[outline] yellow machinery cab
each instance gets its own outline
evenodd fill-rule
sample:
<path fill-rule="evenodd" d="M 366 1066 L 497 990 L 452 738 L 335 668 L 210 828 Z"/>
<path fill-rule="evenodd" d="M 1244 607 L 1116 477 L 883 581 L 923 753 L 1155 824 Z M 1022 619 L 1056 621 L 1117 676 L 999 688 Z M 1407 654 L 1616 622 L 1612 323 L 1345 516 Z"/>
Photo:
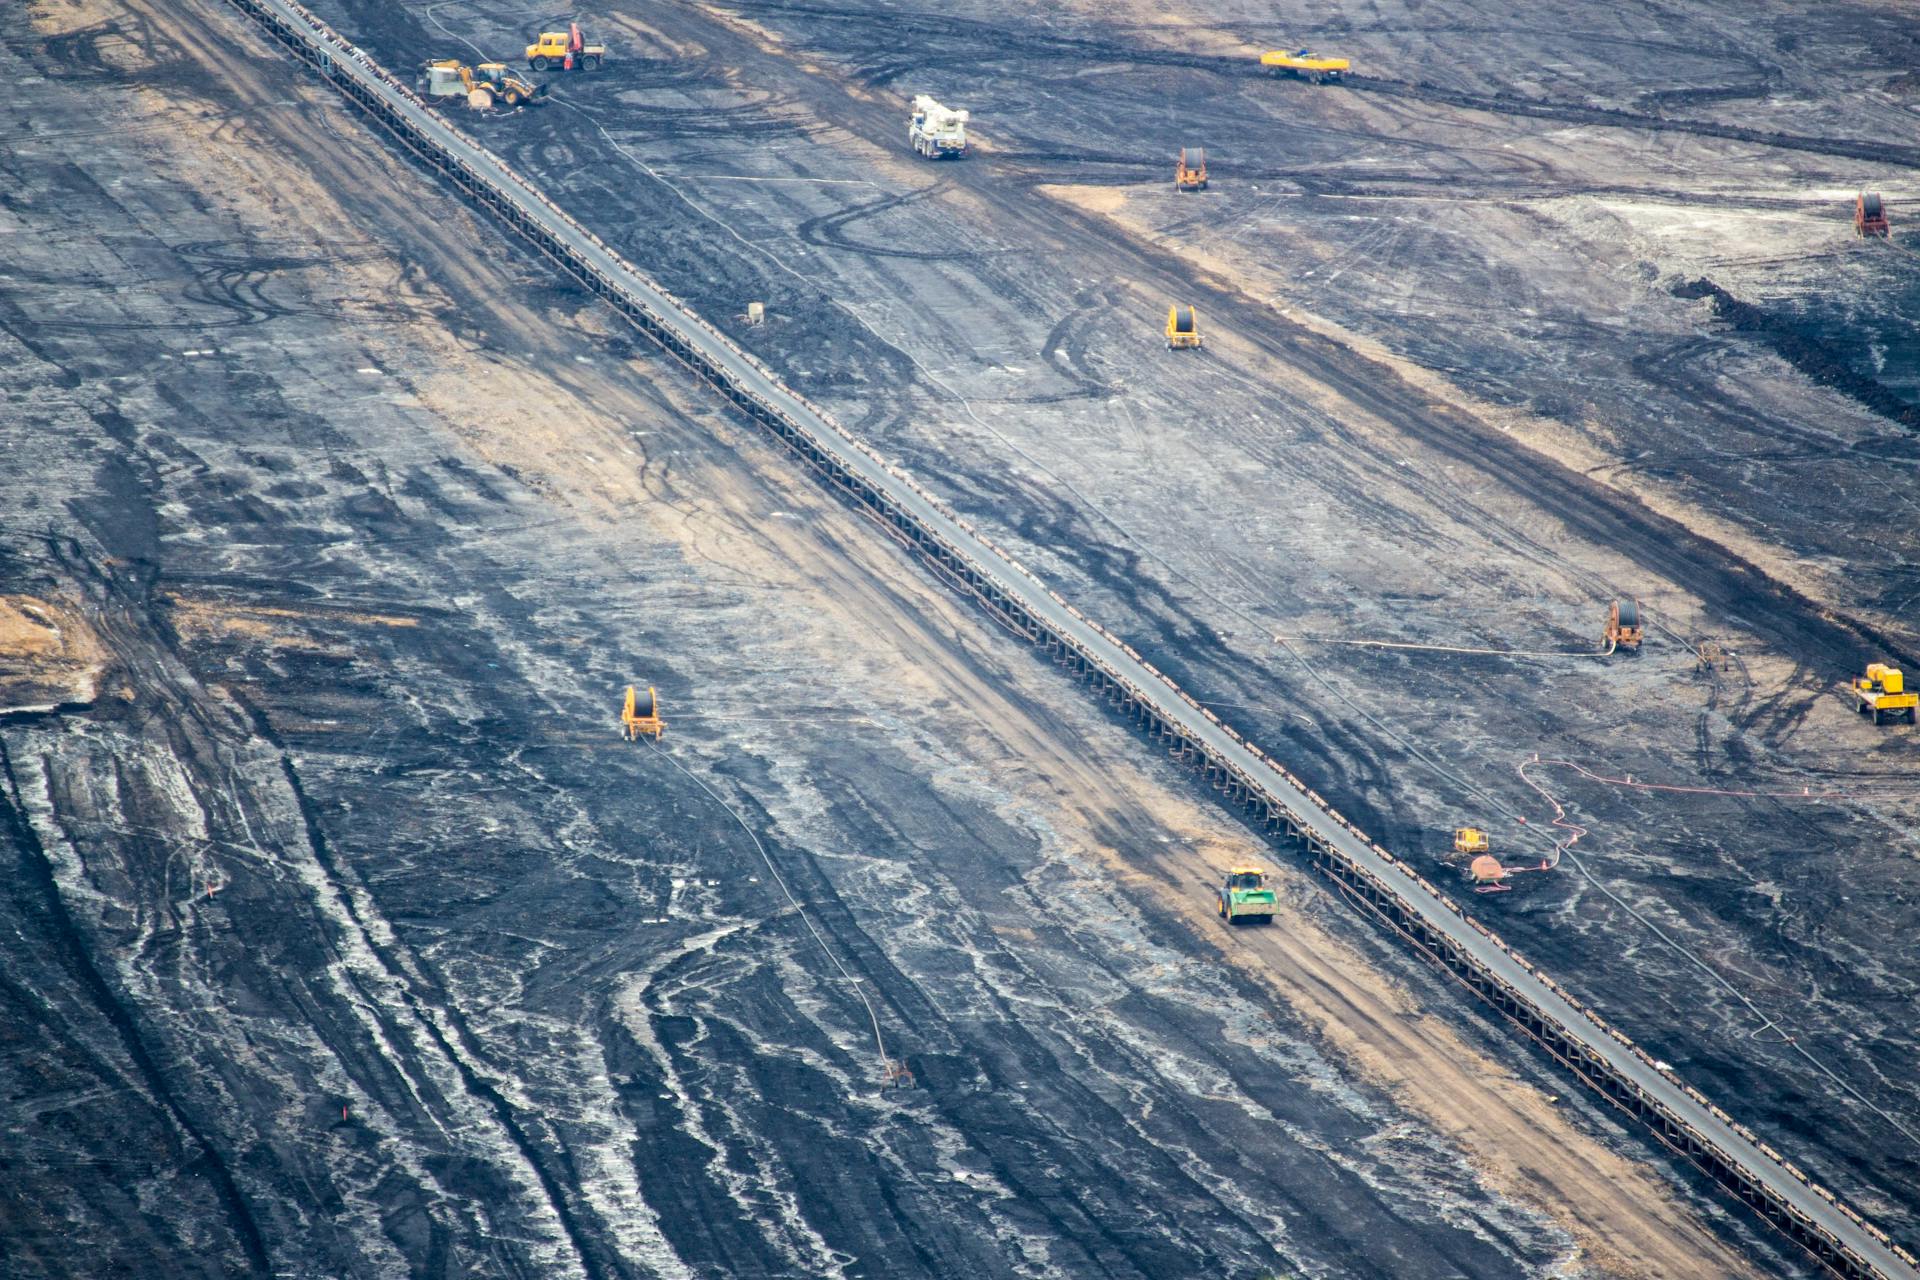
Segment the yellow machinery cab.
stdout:
<path fill-rule="evenodd" d="M 1456 830 L 1454 837 L 1454 853 L 1465 856 L 1485 854 L 1489 851 L 1489 840 L 1486 831 L 1477 828 L 1467 827 Z"/>

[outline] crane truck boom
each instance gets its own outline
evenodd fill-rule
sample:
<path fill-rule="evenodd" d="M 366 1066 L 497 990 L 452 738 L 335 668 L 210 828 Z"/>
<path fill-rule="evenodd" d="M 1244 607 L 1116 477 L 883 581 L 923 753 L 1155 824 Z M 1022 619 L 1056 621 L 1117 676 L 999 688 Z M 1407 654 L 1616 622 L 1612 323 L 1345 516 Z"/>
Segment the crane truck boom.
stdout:
<path fill-rule="evenodd" d="M 914 99 L 908 134 L 910 146 L 922 157 L 932 159 L 960 158 L 968 152 L 966 129 L 969 112 L 950 110 L 928 95 L 917 95 Z"/>
<path fill-rule="evenodd" d="M 527 46 L 525 54 L 529 68 L 543 71 L 550 67 L 570 71 L 579 70 L 588 71 L 597 69 L 605 58 L 606 46 L 588 41 L 577 23 L 570 23 L 567 32 L 540 32 L 535 43 Z"/>

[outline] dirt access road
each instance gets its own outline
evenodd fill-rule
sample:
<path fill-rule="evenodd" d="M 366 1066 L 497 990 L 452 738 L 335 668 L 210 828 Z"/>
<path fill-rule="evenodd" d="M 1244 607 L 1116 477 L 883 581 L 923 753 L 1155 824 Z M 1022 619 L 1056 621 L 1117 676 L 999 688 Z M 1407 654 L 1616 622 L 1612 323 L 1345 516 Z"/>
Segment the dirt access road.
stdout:
<path fill-rule="evenodd" d="M 685 382 L 395 159 L 319 90 L 245 50 L 245 29 L 215 3 L 45 3 L 0 14 L 0 58 L 16 93 L 5 142 L 0 340 L 6 346 L 0 589 L 57 623 L 93 679 L 0 723 L 0 848 L 6 857 L 4 1270 L 7 1274 L 576 1275 L 1731 1275 L 1799 1267 L 1679 1177 L 1479 1024 L 1434 1018 L 1454 997 L 1289 873 L 1285 927 L 1251 939 L 1210 922 L 1197 884 L 1250 842 L 1019 646 L 992 633 Z M 639 678 L 669 691 L 662 746 L 621 743 L 611 723 L 621 685 Z M 876 1031 L 921 1087 L 882 1091 Z M 9 662 L 48 651 L 40 627 L 8 630 Z"/>
<path fill-rule="evenodd" d="M 1396 849 L 1447 875 L 1449 831 L 1489 823 L 1503 857 L 1559 866 L 1479 905 L 1499 931 L 1870 1214 L 1911 1237 L 1920 1110 L 1912 1075 L 1914 736 L 1860 724 L 1836 685 L 1875 656 L 1915 654 L 1911 429 L 1718 321 L 1690 291 L 1703 275 L 1756 297 L 1833 351 L 1885 350 L 1914 290 L 1911 253 L 1853 241 L 1846 217 L 1853 188 L 1911 185 L 1897 26 L 1883 5 L 1830 6 L 1816 21 L 1787 6 L 1665 6 L 1656 17 L 1467 5 L 1287 16 L 1371 60 L 1367 83 L 1324 91 L 1254 75 L 1247 56 L 1275 38 L 1266 7 L 1223 5 L 1170 25 L 1135 8 L 943 6 L 939 13 L 859 4 L 613 6 L 595 27 L 624 51 L 603 73 L 559 81 L 553 110 L 471 122 L 476 132 L 649 270 L 906 465 Z M 320 8 L 381 57 L 515 48 L 537 18 L 509 3 L 395 7 L 327 0 Z M 979 152 L 965 165 L 921 165 L 900 145 L 905 97 L 924 90 L 974 110 Z M 1609 598 L 1632 594 L 1656 622 L 1645 654 L 1605 664 L 1591 657 Z M 1194 359 L 1165 354 L 1158 327 L 1172 298 L 1198 301 L 1210 347 Z M 1203 197 L 1170 190 L 1173 150 L 1207 144 L 1217 181 Z M 1500 656 L 1348 647 L 1356 638 L 1564 656 Z M 1465 61 L 1472 81 L 1438 88 L 1433 68 Z M 1876 366 L 1894 392 L 1908 385 L 1896 359 Z M 738 318 L 757 299 L 773 318 L 756 330 Z"/>

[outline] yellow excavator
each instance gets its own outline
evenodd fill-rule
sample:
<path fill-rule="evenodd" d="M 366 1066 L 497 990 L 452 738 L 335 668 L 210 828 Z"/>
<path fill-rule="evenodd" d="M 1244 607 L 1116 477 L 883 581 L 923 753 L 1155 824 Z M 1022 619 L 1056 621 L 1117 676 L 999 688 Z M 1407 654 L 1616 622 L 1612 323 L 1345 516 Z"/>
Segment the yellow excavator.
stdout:
<path fill-rule="evenodd" d="M 484 107 L 498 104 L 508 108 L 544 101 L 547 90 L 545 85 L 535 85 L 516 76 L 503 63 L 489 62 L 470 67 L 454 59 L 443 59 L 427 63 L 430 92 L 439 93 L 457 84 L 466 94 L 469 104 Z"/>

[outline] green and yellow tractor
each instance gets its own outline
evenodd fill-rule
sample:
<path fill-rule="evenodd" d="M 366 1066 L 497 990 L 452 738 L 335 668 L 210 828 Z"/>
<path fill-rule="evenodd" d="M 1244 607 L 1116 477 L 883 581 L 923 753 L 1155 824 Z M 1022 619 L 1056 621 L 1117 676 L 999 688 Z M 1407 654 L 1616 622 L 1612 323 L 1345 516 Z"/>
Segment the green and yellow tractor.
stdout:
<path fill-rule="evenodd" d="M 1271 922 L 1276 909 L 1276 893 L 1266 885 L 1264 868 L 1246 864 L 1231 867 L 1217 893 L 1217 911 L 1222 919 L 1233 925 L 1247 923 L 1262 924 Z"/>

